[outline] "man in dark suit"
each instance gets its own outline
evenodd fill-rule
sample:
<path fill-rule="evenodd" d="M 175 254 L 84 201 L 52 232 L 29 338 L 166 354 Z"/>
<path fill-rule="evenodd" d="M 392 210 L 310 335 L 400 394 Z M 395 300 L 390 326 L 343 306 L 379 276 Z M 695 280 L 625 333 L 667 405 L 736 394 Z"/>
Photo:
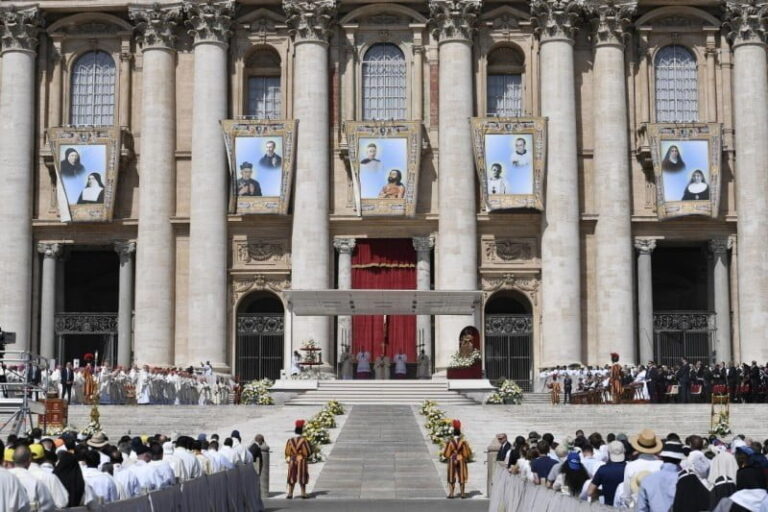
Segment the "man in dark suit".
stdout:
<path fill-rule="evenodd" d="M 27 370 L 27 382 L 32 385 L 39 386 L 41 381 L 41 376 L 39 367 L 35 364 L 31 364 L 31 360 Z M 39 391 L 36 389 L 34 392 L 34 399 L 36 402 L 39 398 Z M 27 394 L 31 397 L 31 392 Z"/>
<path fill-rule="evenodd" d="M 564 401 L 563 403 L 566 404 L 571 403 L 572 385 L 572 379 L 570 375 L 566 373 L 563 381 Z"/>
<path fill-rule="evenodd" d="M 496 461 L 505 461 L 507 454 L 512 447 L 511 443 L 509 442 L 506 433 L 501 433 L 496 436 L 497 440 L 500 444 L 500 447 L 496 457 Z"/>
<path fill-rule="evenodd" d="M 274 141 L 271 140 L 266 142 L 265 147 L 266 152 L 264 156 L 259 160 L 259 166 L 263 168 L 274 169 L 280 169 L 282 164 L 282 159 L 280 155 L 275 152 L 276 146 Z"/>
<path fill-rule="evenodd" d="M 681 365 L 676 374 L 676 376 L 679 386 L 679 399 L 680 403 L 690 403 L 690 376 L 691 370 L 689 362 L 686 358 L 681 358 Z"/>
<path fill-rule="evenodd" d="M 62 372 L 62 376 L 61 377 L 63 390 L 62 395 L 62 399 L 66 396 L 68 404 L 71 402 L 71 397 L 72 387 L 74 380 L 74 371 L 70 362 L 68 362 Z"/>
<path fill-rule="evenodd" d="M 739 382 L 739 371 L 732 360 L 727 368 L 726 375 L 726 380 L 727 384 L 731 402 L 736 402 L 736 399 Z"/>

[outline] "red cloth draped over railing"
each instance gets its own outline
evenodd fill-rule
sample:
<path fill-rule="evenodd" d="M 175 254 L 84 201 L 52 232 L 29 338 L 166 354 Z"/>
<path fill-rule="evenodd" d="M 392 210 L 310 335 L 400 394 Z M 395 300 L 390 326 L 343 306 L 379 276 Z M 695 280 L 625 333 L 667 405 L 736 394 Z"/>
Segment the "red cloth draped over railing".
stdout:
<path fill-rule="evenodd" d="M 373 239 L 363 240 L 358 238 L 352 259 L 352 289 L 416 289 L 416 255 L 411 239 Z M 401 350 L 406 354 L 409 362 L 416 362 L 416 317 L 412 315 L 388 315 L 387 320 L 387 341 L 386 354 L 391 357 Z M 381 345 L 384 340 L 384 315 L 360 315 L 352 317 L 352 349 L 353 355 L 362 350 L 369 351 L 374 359 L 381 353 Z"/>

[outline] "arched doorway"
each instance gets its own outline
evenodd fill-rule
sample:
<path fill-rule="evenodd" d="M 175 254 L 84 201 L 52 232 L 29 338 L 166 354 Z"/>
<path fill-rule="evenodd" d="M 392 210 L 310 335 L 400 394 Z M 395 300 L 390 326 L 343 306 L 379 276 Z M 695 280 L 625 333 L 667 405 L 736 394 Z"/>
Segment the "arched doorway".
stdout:
<path fill-rule="evenodd" d="M 518 292 L 509 290 L 496 293 L 485 304 L 485 367 L 487 379 L 507 378 L 513 380 L 525 391 L 532 391 L 533 373 L 532 361 L 533 353 L 533 322 L 531 306 L 527 298 Z"/>
<path fill-rule="evenodd" d="M 266 378 L 275 380 L 279 378 L 283 363 L 284 325 L 284 309 L 281 300 L 274 294 L 267 292 L 254 292 L 243 298 L 237 309 L 236 326 L 237 338 L 236 342 L 235 371 L 242 381 Z"/>

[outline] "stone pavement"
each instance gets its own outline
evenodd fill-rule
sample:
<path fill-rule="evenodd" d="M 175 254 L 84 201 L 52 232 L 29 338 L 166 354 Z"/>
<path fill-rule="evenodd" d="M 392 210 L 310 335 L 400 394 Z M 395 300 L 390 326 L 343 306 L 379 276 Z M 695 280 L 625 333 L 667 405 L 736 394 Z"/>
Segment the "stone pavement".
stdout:
<path fill-rule="evenodd" d="M 265 501 L 266 512 L 306 511 L 311 512 L 458 512 L 484 512 L 488 510 L 489 504 L 488 500 L 448 500 L 444 498 L 438 499 L 377 500 L 344 500 L 322 499 L 297 500 L 271 499 Z"/>
<path fill-rule="evenodd" d="M 317 497 L 371 499 L 416 498 L 445 498 L 445 492 L 411 407 L 386 405 L 376 406 L 355 405 L 351 407 L 348 418 L 329 455 L 328 460 L 314 486 L 314 493 Z M 361 507 L 355 510 L 365 510 Z"/>

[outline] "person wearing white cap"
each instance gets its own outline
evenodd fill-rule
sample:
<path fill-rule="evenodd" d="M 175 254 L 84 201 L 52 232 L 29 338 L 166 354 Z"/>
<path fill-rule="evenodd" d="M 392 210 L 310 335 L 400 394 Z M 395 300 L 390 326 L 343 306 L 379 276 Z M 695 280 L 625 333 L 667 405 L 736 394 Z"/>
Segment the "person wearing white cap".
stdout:
<path fill-rule="evenodd" d="M 593 477 L 588 490 L 588 495 L 597 498 L 599 488 L 604 504 L 613 505 L 616 492 L 619 485 L 623 483 L 626 465 L 625 460 L 625 449 L 623 443 L 619 441 L 612 441 L 608 446 L 609 461 L 597 469 Z"/>
<path fill-rule="evenodd" d="M 163 452 L 162 460 L 169 464 L 174 473 L 175 477 L 180 481 L 184 481 L 188 480 L 188 473 L 180 457 L 174 453 L 174 447 L 172 442 L 169 441 L 162 444 Z"/>
<path fill-rule="evenodd" d="M 672 508 L 675 498 L 679 466 L 686 457 L 681 443 L 665 442 L 659 456 L 662 461 L 661 469 L 643 479 L 638 495 L 635 512 L 667 512 Z"/>

